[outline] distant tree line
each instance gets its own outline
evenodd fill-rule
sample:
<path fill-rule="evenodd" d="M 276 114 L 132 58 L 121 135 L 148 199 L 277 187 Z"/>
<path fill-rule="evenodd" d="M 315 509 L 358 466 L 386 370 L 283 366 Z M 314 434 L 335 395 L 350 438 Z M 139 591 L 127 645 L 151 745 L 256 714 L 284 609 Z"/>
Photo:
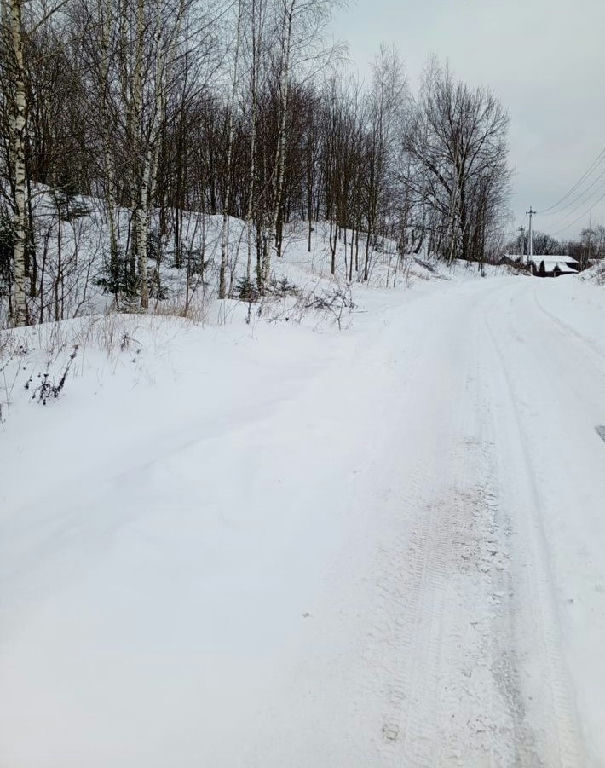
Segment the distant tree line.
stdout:
<path fill-rule="evenodd" d="M 426 249 L 451 262 L 458 258 L 481 262 L 494 259 L 502 252 L 509 179 L 507 140 L 508 116 L 488 89 L 469 87 L 436 62 L 429 63 L 417 94 L 412 95 L 396 52 L 384 49 L 378 54 L 370 83 L 366 87 L 348 73 L 339 47 L 325 46 L 321 33 L 330 17 L 330 0 L 57 0 L 2 0 L 0 67 L 0 288 L 14 325 L 36 322 L 48 315 L 33 316 L 30 305 L 47 287 L 50 265 L 45 260 L 45 238 L 36 226 L 33 201 L 41 189 L 52 190 L 59 222 L 82 215 L 74 201 L 86 195 L 101 200 L 107 235 L 102 247 L 108 288 L 132 292 L 141 308 L 147 309 L 152 282 L 149 265 L 171 241 L 175 267 L 200 270 L 182 237 L 183 213 L 193 211 L 223 217 L 217 295 L 228 296 L 227 264 L 230 245 L 230 216 L 246 222 L 246 282 L 262 294 L 284 246 L 284 225 L 293 220 L 307 221 L 309 246 L 317 221 L 331 221 L 332 272 L 336 271 L 336 244 L 344 238 L 349 251 L 348 280 L 367 280 L 373 253 L 385 237 L 394 241 L 402 254 Z M 54 265 L 49 297 L 56 319 L 62 318 L 67 265 Z M 129 211 L 126 231 L 118 211 Z"/>

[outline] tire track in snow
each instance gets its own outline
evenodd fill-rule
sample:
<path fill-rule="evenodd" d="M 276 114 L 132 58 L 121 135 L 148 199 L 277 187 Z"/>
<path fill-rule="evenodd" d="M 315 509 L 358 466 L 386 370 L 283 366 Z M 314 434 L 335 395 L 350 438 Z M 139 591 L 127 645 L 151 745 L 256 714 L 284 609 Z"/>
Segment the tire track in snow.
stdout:
<path fill-rule="evenodd" d="M 421 459 L 413 482 L 425 499 L 417 508 L 406 548 L 402 546 L 404 575 L 398 584 L 385 585 L 385 594 L 397 594 L 405 621 L 400 636 L 400 653 L 407 658 L 393 683 L 384 718 L 382 755 L 389 755 L 388 765 L 397 764 L 411 768 L 470 768 L 474 766 L 542 766 L 535 749 L 534 736 L 526 722 L 513 639 L 510 598 L 511 593 L 507 537 L 495 491 L 494 446 L 489 426 L 489 401 L 481 385 L 484 378 L 479 359 L 474 355 L 475 369 L 461 379 L 465 387 L 454 386 L 453 396 L 460 406 L 461 424 L 436 425 L 447 449 L 432 470 L 423 470 Z M 478 336 L 470 349 L 478 349 Z M 393 610 L 391 599 L 386 607 Z"/>
<path fill-rule="evenodd" d="M 535 289 L 532 294 L 535 304 L 539 311 L 553 323 L 568 339 L 570 335 L 576 339 L 589 354 L 594 364 L 597 359 L 599 362 L 597 367 L 601 376 L 605 376 L 605 356 L 602 350 L 598 348 L 596 344 L 580 333 L 574 328 L 560 319 L 545 308 L 538 298 Z"/>
<path fill-rule="evenodd" d="M 548 686 L 549 712 L 544 716 L 542 754 L 548 768 L 583 768 L 587 765 L 579 733 L 578 721 L 567 671 L 563 659 L 560 643 L 560 629 L 552 590 L 553 576 L 550 570 L 541 519 L 544 513 L 541 500 L 532 469 L 532 462 L 515 396 L 515 392 L 497 336 L 486 315 L 485 322 L 501 372 L 510 417 L 506 426 L 514 435 L 521 448 L 521 461 L 516 461 L 514 476 L 511 469 L 510 475 L 516 478 L 516 486 L 524 490 L 521 499 L 513 497 L 511 501 L 517 508 L 515 523 L 520 524 L 524 518 L 524 512 L 528 513 L 526 529 L 522 532 L 527 535 L 530 563 L 533 575 L 528 574 L 526 587 L 535 596 L 531 603 L 534 609 L 536 625 L 534 629 L 542 650 L 542 654 L 535 653 L 535 663 L 545 659 L 546 667 L 542 671 L 546 678 L 543 682 Z M 525 633 L 530 627 L 526 626 L 521 628 Z"/>
<path fill-rule="evenodd" d="M 476 402 L 474 413 L 478 423 L 474 430 L 480 438 L 477 444 L 479 459 L 476 468 L 483 480 L 479 488 L 481 514 L 478 526 L 479 569 L 488 581 L 493 609 L 489 617 L 489 626 L 483 628 L 483 657 L 488 664 L 491 677 L 489 681 L 491 724 L 493 728 L 489 764 L 495 766 L 514 766 L 542 768 L 543 764 L 536 750 L 535 736 L 527 719 L 526 707 L 522 697 L 518 656 L 514 641 L 515 586 L 511 569 L 511 521 L 502 506 L 498 493 L 498 474 L 497 433 L 493 410 L 493 392 L 489 375 L 489 368 L 483 356 L 478 355 L 475 376 L 477 381 L 476 390 L 472 394 Z M 478 326 L 475 348 L 483 351 L 485 343 L 485 329 Z"/>

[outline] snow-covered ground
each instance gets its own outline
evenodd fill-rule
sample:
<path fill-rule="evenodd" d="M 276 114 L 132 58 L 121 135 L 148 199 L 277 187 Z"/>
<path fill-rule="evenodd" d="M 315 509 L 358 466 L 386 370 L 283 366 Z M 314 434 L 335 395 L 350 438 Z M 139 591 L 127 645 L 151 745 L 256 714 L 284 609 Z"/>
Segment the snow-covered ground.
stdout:
<path fill-rule="evenodd" d="M 344 330 L 312 319 L 243 322 L 240 304 L 217 325 L 203 327 L 167 317 L 82 320 L 79 349 L 62 394 L 45 407 L 29 398 L 45 366 L 42 352 L 24 354 L 22 372 L 34 377 L 27 393 L 4 372 L 5 423 L 0 426 L 0 765 L 4 768 L 309 768 L 538 766 L 576 768 L 605 765 L 605 445 L 595 428 L 605 422 L 605 296 L 603 289 L 575 278 L 548 280 L 504 276 L 462 280 L 418 280 L 413 290 L 359 290 Z M 56 381 L 70 353 L 75 323 L 34 332 L 25 346 L 53 348 L 52 375 Z"/>

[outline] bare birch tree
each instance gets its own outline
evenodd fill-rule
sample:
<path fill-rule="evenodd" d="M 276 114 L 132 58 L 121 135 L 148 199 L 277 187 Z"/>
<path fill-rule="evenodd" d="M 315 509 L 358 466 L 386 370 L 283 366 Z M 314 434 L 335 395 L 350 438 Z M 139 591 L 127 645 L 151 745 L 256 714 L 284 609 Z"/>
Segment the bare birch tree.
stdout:
<path fill-rule="evenodd" d="M 28 318 L 26 292 L 26 256 L 25 252 L 27 236 L 26 230 L 27 198 L 26 159 L 25 155 L 27 103 L 25 83 L 24 46 L 24 38 L 22 12 L 23 0 L 6 0 L 6 20 L 9 26 L 12 49 L 12 58 L 11 65 L 13 84 L 13 102 L 11 106 L 10 139 L 10 158 L 12 162 L 13 190 L 13 296 L 12 301 L 13 321 L 16 326 L 27 324 Z"/>
<path fill-rule="evenodd" d="M 226 272 L 229 253 L 229 209 L 231 200 L 232 178 L 232 165 L 235 125 L 234 112 L 235 108 L 241 43 L 243 7 L 242 0 L 238 0 L 237 7 L 237 16 L 235 38 L 233 45 L 234 49 L 229 97 L 227 108 L 228 114 L 228 126 L 225 193 L 223 203 L 222 227 L 221 236 L 221 256 L 219 276 L 219 298 L 224 299 L 226 295 Z"/>

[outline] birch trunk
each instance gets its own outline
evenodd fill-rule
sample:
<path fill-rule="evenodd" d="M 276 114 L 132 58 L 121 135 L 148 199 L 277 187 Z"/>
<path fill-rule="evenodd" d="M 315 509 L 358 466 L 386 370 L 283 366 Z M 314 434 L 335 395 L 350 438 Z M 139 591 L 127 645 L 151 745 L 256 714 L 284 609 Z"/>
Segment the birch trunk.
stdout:
<path fill-rule="evenodd" d="M 272 249 L 277 257 L 281 256 L 281 240 L 278 236 L 278 228 L 285 174 L 285 159 L 287 116 L 291 59 L 292 35 L 293 19 L 297 0 L 288 0 L 284 13 L 284 36 L 282 46 L 282 58 L 280 70 L 280 122 L 276 155 L 274 178 L 274 207 L 271 232 L 271 248 L 267 250 L 267 254 L 263 264 L 263 284 L 268 280 L 270 269 L 270 255 Z"/>
<path fill-rule="evenodd" d="M 14 73 L 14 100 L 11 118 L 11 150 L 14 178 L 14 210 L 13 227 L 14 231 L 13 262 L 14 281 L 13 288 L 13 321 L 16 326 L 24 325 L 28 322 L 26 294 L 26 226 L 27 204 L 27 187 L 25 153 L 25 135 L 27 104 L 26 95 L 21 11 L 22 7 L 22 0 L 8 0 L 8 6 L 12 40 Z"/>
<path fill-rule="evenodd" d="M 145 140 L 143 126 L 143 60 L 145 21 L 144 15 L 145 5 L 145 0 L 137 0 L 136 17 L 136 36 L 135 57 L 133 79 L 133 129 L 135 141 L 135 148 L 136 161 L 135 176 L 138 188 L 135 194 L 135 241 L 137 260 L 137 270 L 140 289 L 140 304 L 142 309 L 148 309 L 147 265 L 147 244 L 148 238 L 147 229 L 148 193 L 147 175 L 151 160 L 148 149 L 145 149 Z"/>
<path fill-rule="evenodd" d="M 112 6 L 111 0 L 100 6 L 102 16 L 101 23 L 101 77 L 102 99 L 102 115 L 104 150 L 103 157 L 106 189 L 105 198 L 109 228 L 110 242 L 110 273 L 116 289 L 116 296 L 118 291 L 118 241 L 116 219 L 115 180 L 114 164 L 111 152 L 111 122 L 109 102 L 109 95 L 110 81 L 109 77 L 110 59 L 110 48 L 113 25 Z"/>
<path fill-rule="evenodd" d="M 148 248 L 149 191 L 152 162 L 152 154 L 149 147 L 145 153 L 142 176 L 140 184 L 136 223 L 136 243 L 138 262 L 138 271 L 140 286 L 140 304 L 142 309 L 147 309 L 149 301 L 148 284 L 148 266 L 147 262 Z"/>
<path fill-rule="evenodd" d="M 234 113 L 240 43 L 242 0 L 239 0 L 235 48 L 231 86 L 228 109 L 229 114 L 228 127 L 228 140 L 226 164 L 226 183 L 225 198 L 223 204 L 222 229 L 221 236 L 221 258 L 219 280 L 219 298 L 223 300 L 226 296 L 226 274 L 229 245 L 229 211 L 231 191 L 231 172 L 234 138 Z"/>
<path fill-rule="evenodd" d="M 158 13 L 156 21 L 156 38 L 157 42 L 155 76 L 155 101 L 146 132 L 144 128 L 143 103 L 143 79 L 142 66 L 144 39 L 144 9 L 146 0 L 137 0 L 137 42 L 134 83 L 134 101 L 135 125 L 137 133 L 138 177 L 138 189 L 135 222 L 138 265 L 138 275 L 140 286 L 140 304 L 142 309 L 147 309 L 149 304 L 148 277 L 148 247 L 149 213 L 159 157 L 159 137 L 166 110 L 166 86 L 167 72 L 172 59 L 185 8 L 185 0 L 181 0 L 172 29 L 162 41 L 161 5 L 158 4 Z"/>
<path fill-rule="evenodd" d="M 252 59 L 250 80 L 251 96 L 251 117 L 250 150 L 249 182 L 247 216 L 247 256 L 246 277 L 248 288 L 251 288 L 252 276 L 253 225 L 256 164 L 257 119 L 258 107 L 257 97 L 258 75 L 258 49 L 260 45 L 259 34 L 257 29 L 256 18 L 257 0 L 251 0 Z"/>
<path fill-rule="evenodd" d="M 247 216 L 247 255 L 246 278 L 249 287 L 252 280 L 252 256 L 254 235 L 253 228 L 254 205 L 256 161 L 256 138 L 257 129 L 256 127 L 257 115 L 256 94 L 253 95 L 252 118 L 252 122 L 250 140 L 250 158 L 249 185 Z"/>

